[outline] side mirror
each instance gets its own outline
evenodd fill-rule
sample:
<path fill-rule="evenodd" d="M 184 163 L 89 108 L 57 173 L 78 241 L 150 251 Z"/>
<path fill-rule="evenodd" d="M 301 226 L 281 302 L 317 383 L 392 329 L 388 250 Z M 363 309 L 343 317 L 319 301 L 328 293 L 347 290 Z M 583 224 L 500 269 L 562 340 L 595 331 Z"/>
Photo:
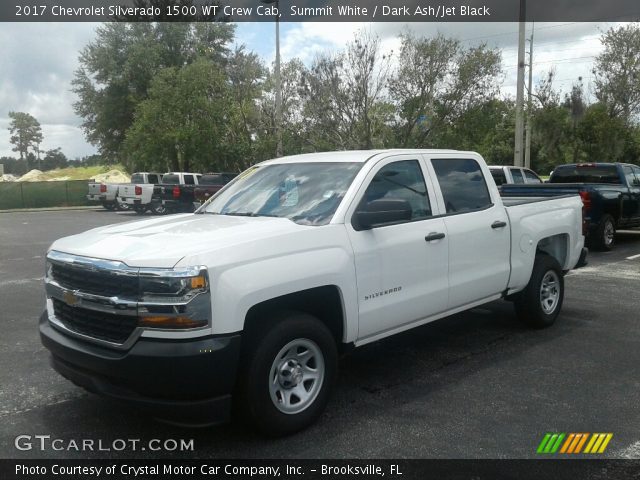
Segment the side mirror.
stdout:
<path fill-rule="evenodd" d="M 400 199 L 378 199 L 360 205 L 359 209 L 355 212 L 353 225 L 355 230 L 367 230 L 377 226 L 386 225 L 411 220 L 412 208 L 408 201 Z"/>

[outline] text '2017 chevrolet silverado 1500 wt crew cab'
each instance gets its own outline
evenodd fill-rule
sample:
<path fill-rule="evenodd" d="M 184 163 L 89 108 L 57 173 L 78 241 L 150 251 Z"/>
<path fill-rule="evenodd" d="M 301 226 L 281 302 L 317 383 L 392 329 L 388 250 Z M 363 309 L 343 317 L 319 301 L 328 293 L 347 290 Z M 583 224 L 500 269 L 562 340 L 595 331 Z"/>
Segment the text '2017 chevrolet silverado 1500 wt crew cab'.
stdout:
<path fill-rule="evenodd" d="M 583 251 L 582 204 L 579 195 L 504 205 L 484 160 L 476 153 L 445 150 L 390 150 L 307 154 L 265 161 L 242 173 L 194 213 L 107 226 L 56 241 L 48 251 L 46 279 L 47 307 L 40 320 L 41 339 L 51 352 L 54 369 L 89 391 L 151 407 L 159 405 L 175 412 L 205 412 L 210 422 L 227 418 L 233 401 L 245 419 L 269 434 L 288 434 L 311 424 L 325 408 L 338 366 L 338 352 L 345 348 L 357 347 L 500 298 L 513 300 L 518 317 L 536 328 L 549 326 L 556 320 L 564 299 L 563 273 L 575 267 Z"/>

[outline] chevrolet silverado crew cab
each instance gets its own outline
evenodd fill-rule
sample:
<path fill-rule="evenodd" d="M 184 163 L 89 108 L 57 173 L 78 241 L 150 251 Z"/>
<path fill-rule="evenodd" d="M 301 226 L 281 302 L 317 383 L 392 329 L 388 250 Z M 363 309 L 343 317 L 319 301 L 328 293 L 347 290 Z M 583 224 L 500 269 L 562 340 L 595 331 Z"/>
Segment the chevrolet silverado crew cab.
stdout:
<path fill-rule="evenodd" d="M 306 154 L 265 161 L 243 172 L 195 212 L 101 227 L 53 242 L 46 261 L 46 310 L 38 323 L 42 341 L 51 352 L 55 370 L 90 391 L 145 407 L 196 416 L 206 414 L 208 424 L 227 418 L 232 406 L 261 431 L 274 435 L 290 433 L 310 425 L 325 408 L 338 369 L 338 353 L 498 299 L 513 300 L 518 318 L 537 328 L 553 325 L 561 309 L 564 295 L 563 274 L 575 267 L 583 253 L 582 203 L 578 195 L 504 204 L 485 162 L 477 153 L 446 150 L 389 150 Z"/>

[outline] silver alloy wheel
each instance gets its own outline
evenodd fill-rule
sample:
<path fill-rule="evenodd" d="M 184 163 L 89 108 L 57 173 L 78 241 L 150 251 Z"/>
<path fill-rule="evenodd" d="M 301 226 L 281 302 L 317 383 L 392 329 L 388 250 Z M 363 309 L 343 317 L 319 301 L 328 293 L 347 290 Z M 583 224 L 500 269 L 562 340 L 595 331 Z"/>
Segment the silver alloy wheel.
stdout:
<path fill-rule="evenodd" d="M 560 280 L 557 273 L 553 270 L 549 270 L 544 274 L 541 284 L 540 297 L 541 306 L 545 314 L 550 314 L 554 312 L 558 304 L 560 297 Z"/>
<path fill-rule="evenodd" d="M 604 230 L 604 242 L 606 246 L 608 246 L 612 245 L 613 241 L 614 241 L 615 231 L 613 224 L 610 220 L 605 223 Z"/>
<path fill-rule="evenodd" d="M 276 356 L 271 367 L 269 377 L 269 391 L 271 399 L 278 410 L 286 414 L 296 414 L 302 412 L 314 402 L 321 389 L 325 374 L 325 367 L 323 354 L 316 343 L 308 339 L 294 339 L 285 345 Z"/>

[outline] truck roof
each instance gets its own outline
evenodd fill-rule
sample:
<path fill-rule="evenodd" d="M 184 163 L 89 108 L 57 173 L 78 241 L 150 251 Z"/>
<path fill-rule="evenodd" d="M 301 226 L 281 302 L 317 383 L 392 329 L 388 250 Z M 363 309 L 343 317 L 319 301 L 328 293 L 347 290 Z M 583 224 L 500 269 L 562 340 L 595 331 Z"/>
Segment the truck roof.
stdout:
<path fill-rule="evenodd" d="M 470 154 L 475 154 L 475 152 L 469 152 L 453 150 L 437 149 L 381 149 L 377 150 L 365 150 L 339 151 L 312 153 L 295 155 L 277 158 L 261 162 L 262 165 L 271 164 L 314 162 L 358 162 L 363 163 L 378 155 L 385 154 L 449 154 L 453 153 Z"/>

